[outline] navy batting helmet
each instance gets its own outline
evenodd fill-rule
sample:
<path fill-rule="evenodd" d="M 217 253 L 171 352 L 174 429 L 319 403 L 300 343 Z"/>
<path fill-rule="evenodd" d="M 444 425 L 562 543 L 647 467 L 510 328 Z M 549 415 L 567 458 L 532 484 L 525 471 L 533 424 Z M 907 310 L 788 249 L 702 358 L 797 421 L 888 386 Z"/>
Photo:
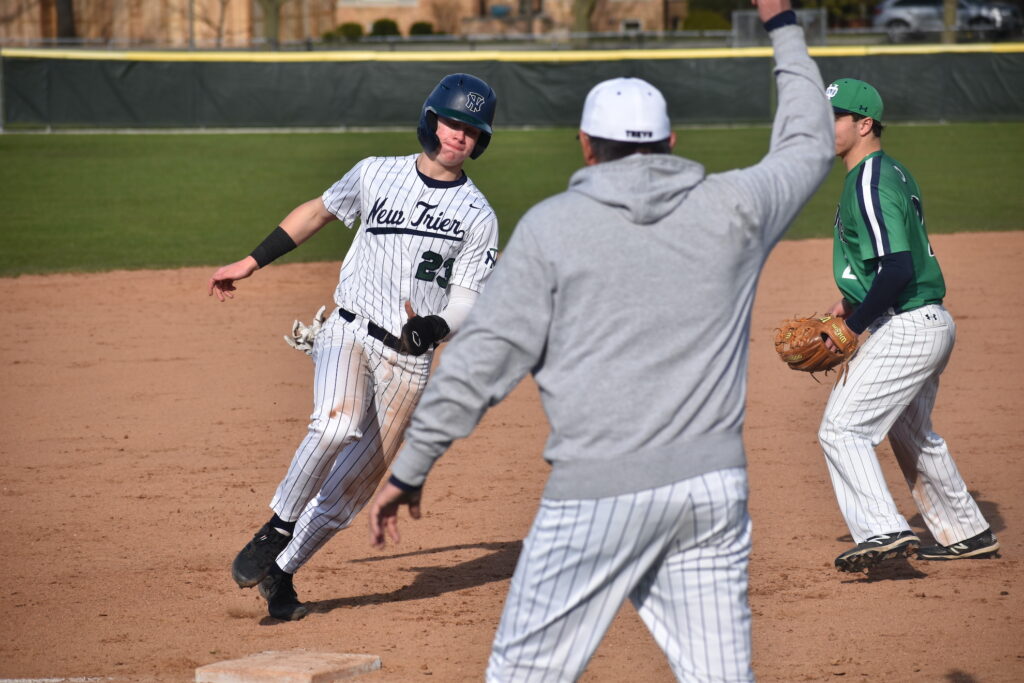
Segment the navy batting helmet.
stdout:
<path fill-rule="evenodd" d="M 469 74 L 459 73 L 445 76 L 429 95 L 423 105 L 417 131 L 418 138 L 423 148 L 431 153 L 439 148 L 440 142 L 436 134 L 438 116 L 462 122 L 480 130 L 480 135 L 470 156 L 474 160 L 481 155 L 489 144 L 492 134 L 492 126 L 496 105 L 496 96 L 488 84 L 482 80 Z"/>

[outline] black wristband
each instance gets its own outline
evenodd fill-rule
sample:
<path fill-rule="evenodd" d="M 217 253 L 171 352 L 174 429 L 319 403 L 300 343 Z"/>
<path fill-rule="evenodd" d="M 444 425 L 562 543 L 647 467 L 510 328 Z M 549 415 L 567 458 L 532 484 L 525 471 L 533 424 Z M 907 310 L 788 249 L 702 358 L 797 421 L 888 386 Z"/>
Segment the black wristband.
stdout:
<path fill-rule="evenodd" d="M 406 483 L 398 479 L 392 474 L 389 478 L 388 482 L 405 492 L 410 493 L 420 491 L 423 486 L 414 486 Z"/>
<path fill-rule="evenodd" d="M 297 245 L 288 233 L 278 226 L 249 254 L 255 259 L 259 267 L 261 268 L 294 249 Z"/>
<path fill-rule="evenodd" d="M 779 13 L 763 23 L 765 30 L 770 32 L 775 29 L 783 26 L 792 25 L 797 23 L 797 17 L 794 10 L 790 9 Z"/>

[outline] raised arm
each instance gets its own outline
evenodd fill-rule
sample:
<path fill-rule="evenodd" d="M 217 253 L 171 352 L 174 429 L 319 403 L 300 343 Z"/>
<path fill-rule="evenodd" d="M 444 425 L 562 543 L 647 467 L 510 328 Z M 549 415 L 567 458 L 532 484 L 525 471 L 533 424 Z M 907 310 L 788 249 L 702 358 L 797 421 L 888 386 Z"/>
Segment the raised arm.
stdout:
<path fill-rule="evenodd" d="M 777 241 L 826 176 L 834 158 L 834 121 L 818 67 L 808 54 L 803 29 L 798 25 L 789 0 L 756 0 L 755 4 L 773 45 L 775 66 L 774 71 L 778 102 L 774 118 L 769 151 L 758 164 L 732 177 L 757 209 L 764 244 L 769 247 Z"/>

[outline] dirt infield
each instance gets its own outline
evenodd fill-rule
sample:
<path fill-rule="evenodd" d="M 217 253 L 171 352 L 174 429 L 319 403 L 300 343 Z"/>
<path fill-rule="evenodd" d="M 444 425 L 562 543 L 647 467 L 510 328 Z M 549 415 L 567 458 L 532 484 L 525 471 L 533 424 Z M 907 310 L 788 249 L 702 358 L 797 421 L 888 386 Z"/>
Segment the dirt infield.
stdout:
<path fill-rule="evenodd" d="M 278 265 L 241 284 L 237 300 L 222 305 L 204 295 L 209 269 L 24 277 L 0 280 L 3 302 L 0 512 L 2 516 L 0 678 L 96 676 L 120 680 L 191 681 L 195 667 L 262 651 L 295 649 L 378 654 L 384 666 L 367 681 L 480 681 L 511 573 L 547 473 L 539 454 L 548 431 L 535 386 L 527 380 L 441 461 L 425 490 L 425 518 L 416 524 L 403 518 L 403 543 L 379 553 L 368 546 L 364 515 L 332 541 L 296 578 L 296 587 L 313 612 L 296 624 L 270 620 L 256 591 L 236 589 L 228 571 L 233 556 L 268 514 L 266 506 L 303 431 L 311 405 L 311 362 L 280 339 L 292 323 L 328 303 L 338 273 L 336 264 Z M 1021 451 L 1024 366 L 1013 360 L 1024 331 L 1015 285 L 1024 256 L 1024 232 L 939 236 L 933 239 L 951 290 L 946 304 L 959 322 L 959 342 L 945 376 L 934 421 L 1004 546 L 1001 560 L 937 563 L 911 561 L 874 580 L 834 572 L 831 562 L 849 543 L 816 441 L 816 429 L 830 386 L 782 367 L 769 347 L 773 323 L 787 315 L 821 310 L 834 299 L 827 241 L 784 242 L 774 253 L 762 279 L 753 321 L 747 431 L 755 544 L 751 567 L 755 670 L 761 682 L 832 680 L 990 682 L 1024 681 L 1024 588 L 1022 576 L 1024 458 Z M 583 681 L 671 681 L 670 669 L 630 606 L 616 619 Z M 886 445 L 882 460 L 898 502 L 916 529 L 928 538 Z"/>

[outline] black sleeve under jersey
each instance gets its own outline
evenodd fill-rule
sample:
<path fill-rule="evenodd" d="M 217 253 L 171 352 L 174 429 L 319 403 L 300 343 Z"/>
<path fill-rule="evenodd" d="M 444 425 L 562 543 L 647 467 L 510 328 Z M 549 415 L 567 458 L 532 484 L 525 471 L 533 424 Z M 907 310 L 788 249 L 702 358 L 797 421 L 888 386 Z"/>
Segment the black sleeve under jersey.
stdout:
<path fill-rule="evenodd" d="M 884 255 L 880 260 L 880 269 L 861 303 L 846 320 L 847 325 L 853 332 L 860 334 L 877 318 L 894 305 L 901 292 L 913 280 L 914 270 L 912 256 L 908 250 Z"/>

